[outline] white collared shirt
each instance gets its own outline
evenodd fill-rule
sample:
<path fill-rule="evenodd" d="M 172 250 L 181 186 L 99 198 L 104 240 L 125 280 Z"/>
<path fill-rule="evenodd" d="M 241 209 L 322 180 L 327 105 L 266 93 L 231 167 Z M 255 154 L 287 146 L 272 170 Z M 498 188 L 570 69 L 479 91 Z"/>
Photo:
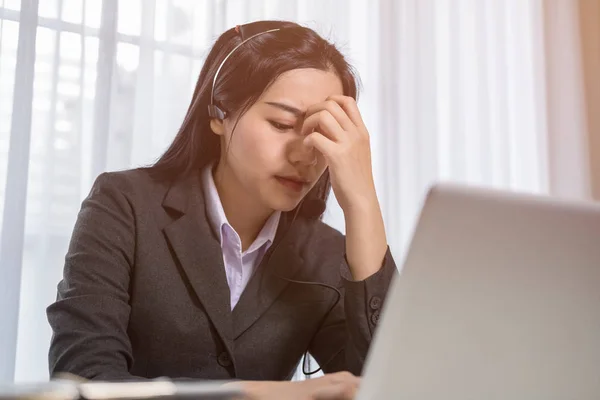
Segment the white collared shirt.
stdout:
<path fill-rule="evenodd" d="M 225 214 L 213 177 L 212 165 L 205 168 L 202 174 L 202 183 L 208 219 L 214 231 L 218 233 L 222 251 L 228 285 L 230 289 L 230 296 L 231 310 L 235 307 L 243 291 L 247 285 L 254 271 L 261 261 L 264 255 L 274 240 L 281 214 L 279 210 L 270 216 L 254 241 L 246 251 L 242 251 L 242 243 L 238 234 L 229 223 Z"/>

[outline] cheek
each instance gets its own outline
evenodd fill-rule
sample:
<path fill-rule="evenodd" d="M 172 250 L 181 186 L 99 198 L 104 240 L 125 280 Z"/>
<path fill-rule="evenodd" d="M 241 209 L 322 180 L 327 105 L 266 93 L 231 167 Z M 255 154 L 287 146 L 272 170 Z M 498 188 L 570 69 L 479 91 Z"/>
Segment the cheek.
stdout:
<path fill-rule="evenodd" d="M 240 168 L 244 168 L 248 171 L 261 171 L 270 168 L 277 167 L 285 157 L 285 143 L 264 124 L 256 123 L 247 123 L 243 124 L 240 122 L 235 131 L 229 140 L 229 151 L 228 158 L 236 163 Z"/>

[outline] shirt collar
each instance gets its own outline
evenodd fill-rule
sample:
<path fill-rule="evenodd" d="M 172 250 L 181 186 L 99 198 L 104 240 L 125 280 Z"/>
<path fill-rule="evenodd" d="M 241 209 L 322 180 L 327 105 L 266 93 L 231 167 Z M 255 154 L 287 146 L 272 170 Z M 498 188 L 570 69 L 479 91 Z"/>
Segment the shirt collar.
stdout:
<path fill-rule="evenodd" d="M 235 231 L 228 221 L 223 208 L 214 180 L 212 172 L 214 165 L 209 165 L 204 170 L 202 174 L 202 183 L 206 206 L 207 215 L 209 223 L 218 236 L 222 249 L 224 245 L 224 230 L 228 229 L 233 232 Z M 275 210 L 267 220 L 255 240 L 246 251 L 246 253 L 256 251 L 266 244 L 267 248 L 273 243 L 279 223 L 281 212 Z"/>

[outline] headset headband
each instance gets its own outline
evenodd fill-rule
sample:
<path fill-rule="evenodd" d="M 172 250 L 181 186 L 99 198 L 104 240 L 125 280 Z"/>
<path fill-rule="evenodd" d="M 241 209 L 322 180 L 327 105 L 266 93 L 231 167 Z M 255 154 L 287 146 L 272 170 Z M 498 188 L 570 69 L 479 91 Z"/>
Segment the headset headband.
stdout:
<path fill-rule="evenodd" d="M 242 37 L 243 41 L 233 48 L 222 61 L 217 70 L 213 79 L 212 87 L 211 92 L 211 102 L 208 106 L 208 113 L 211 118 L 216 118 L 222 120 L 227 117 L 227 112 L 218 107 L 214 102 L 214 91 L 217 79 L 220 71 L 224 64 L 227 60 L 237 49 L 250 40 L 258 36 L 268 33 L 279 31 L 281 28 L 272 29 L 255 34 L 245 39 L 243 39 L 244 35 L 243 34 L 242 27 L 238 25 L 235 29 L 238 34 Z"/>

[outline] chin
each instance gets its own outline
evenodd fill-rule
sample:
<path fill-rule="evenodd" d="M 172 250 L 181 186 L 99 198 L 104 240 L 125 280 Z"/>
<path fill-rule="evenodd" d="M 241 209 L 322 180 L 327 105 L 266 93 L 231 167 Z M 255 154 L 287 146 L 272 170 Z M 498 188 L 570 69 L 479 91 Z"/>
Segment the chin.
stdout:
<path fill-rule="evenodd" d="M 261 190 L 261 196 L 265 205 L 266 205 L 271 209 L 276 211 L 287 212 L 294 210 L 297 207 L 308 192 L 308 190 L 294 191 L 283 188 L 278 184 L 274 187 L 267 187 Z"/>
<path fill-rule="evenodd" d="M 299 203 L 300 202 L 288 202 L 284 203 L 282 202 L 278 202 L 278 203 L 270 205 L 270 208 L 276 211 L 287 212 L 294 210 L 294 208 L 296 208 Z"/>
<path fill-rule="evenodd" d="M 287 212 L 291 211 L 299 205 L 302 198 L 293 199 L 286 196 L 271 196 L 265 203 L 272 209 L 276 211 Z"/>

